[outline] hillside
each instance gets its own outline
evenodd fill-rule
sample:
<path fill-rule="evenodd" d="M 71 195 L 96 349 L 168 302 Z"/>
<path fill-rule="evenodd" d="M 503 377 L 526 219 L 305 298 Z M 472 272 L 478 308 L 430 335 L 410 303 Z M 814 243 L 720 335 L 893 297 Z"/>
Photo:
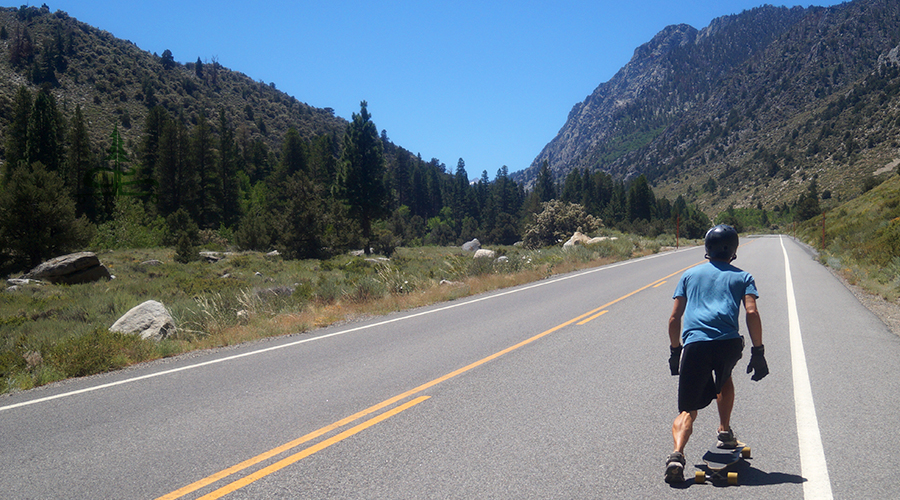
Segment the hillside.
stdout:
<path fill-rule="evenodd" d="M 46 258 L 81 249 L 178 247 L 178 259 L 195 259 L 198 246 L 248 250 L 278 250 L 286 259 L 317 258 L 361 248 L 389 254 L 399 245 L 457 245 L 477 237 L 485 244 L 511 244 L 521 239 L 526 217 L 524 190 L 510 180 L 505 166 L 494 179 L 472 184 L 462 162 L 451 173 L 438 159 L 425 160 L 389 140 L 384 129 L 380 135 L 364 100 L 350 122 L 335 116 L 332 108 L 316 109 L 268 85 L 220 65 L 216 60 L 180 64 L 169 50 L 153 55 L 105 31 L 80 22 L 61 11 L 27 6 L 0 9 L 0 258 L 0 274 L 27 270 Z"/>
<path fill-rule="evenodd" d="M 21 84 L 37 88 L 43 82 L 49 83 L 63 113 L 68 116 L 78 104 L 83 108 L 95 148 L 105 150 L 115 122 L 119 124 L 123 139 L 135 143 L 150 109 L 159 104 L 175 116 L 181 115 L 195 124 L 201 111 L 214 118 L 221 110 L 235 121 L 239 139 L 247 144 L 260 140 L 271 150 L 276 150 L 289 127 L 294 126 L 303 138 L 308 139 L 324 134 L 342 134 L 348 121 L 334 116 L 333 110 L 314 108 L 276 89 L 275 85 L 255 81 L 246 75 L 224 67 L 214 60 L 182 64 L 142 50 L 130 42 L 116 38 L 113 34 L 83 23 L 61 11 L 52 12 L 47 8 L 30 7 L 24 9 L 0 8 L 0 26 L 5 34 L 0 39 L 0 106 L 0 130 L 6 130 L 12 117 L 15 93 Z M 4 55 L 17 53 L 18 63 Z M 36 70 L 45 74 L 34 79 Z M 177 55 L 192 60 L 188 55 Z"/>
<path fill-rule="evenodd" d="M 644 173 L 658 194 L 672 198 L 680 193 L 713 216 L 729 206 L 771 208 L 785 203 L 793 204 L 815 179 L 820 193 L 828 192 L 834 202 L 851 199 L 876 183 L 871 177 L 889 174 L 898 155 L 896 138 L 900 128 L 900 73 L 898 69 L 898 44 L 900 40 L 900 2 L 893 0 L 857 0 L 829 8 L 791 8 L 767 6 L 716 19 L 701 31 L 686 25 L 670 26 L 636 51 L 631 61 L 583 101 L 575 105 L 561 131 L 516 179 L 532 186 L 542 163 L 547 161 L 555 179 L 561 182 L 573 170 L 603 171 L 626 180 Z"/>

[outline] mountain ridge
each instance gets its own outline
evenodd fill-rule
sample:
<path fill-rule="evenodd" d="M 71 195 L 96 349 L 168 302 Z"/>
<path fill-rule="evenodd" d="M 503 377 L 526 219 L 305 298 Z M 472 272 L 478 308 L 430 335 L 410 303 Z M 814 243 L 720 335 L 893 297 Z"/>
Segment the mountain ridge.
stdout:
<path fill-rule="evenodd" d="M 18 38 L 27 33 L 31 47 L 22 55 L 23 61 L 19 67 L 0 57 L 0 75 L 9 83 L 0 87 L 0 129 L 5 129 L 12 114 L 15 93 L 22 84 L 34 88 L 48 83 L 64 111 L 81 104 L 92 130 L 91 136 L 94 147 L 101 150 L 116 121 L 120 126 L 120 133 L 126 141 L 136 139 L 149 111 L 155 104 L 160 104 L 175 116 L 183 115 L 195 123 L 201 110 L 206 110 L 208 103 L 216 103 L 215 112 L 223 111 L 237 122 L 240 135 L 247 143 L 260 141 L 270 150 L 277 150 L 280 140 L 290 127 L 295 127 L 303 138 L 308 139 L 324 134 L 342 135 L 348 120 L 335 116 L 332 108 L 315 108 L 277 89 L 274 85 L 256 81 L 243 73 L 226 68 L 216 60 L 178 64 L 170 53 L 161 56 L 142 49 L 130 41 L 117 38 L 109 32 L 82 22 L 62 11 L 51 12 L 47 6 L 40 8 L 0 8 L 0 22 L 8 36 L 0 41 L 0 52 L 8 53 Z M 49 50 L 66 65 L 42 83 L 23 75 L 31 64 L 41 65 Z"/>
<path fill-rule="evenodd" d="M 545 160 L 558 183 L 562 183 L 568 174 L 576 170 L 603 171 L 627 180 L 644 173 L 662 195 L 686 194 L 712 214 L 730 206 L 773 205 L 792 201 L 813 179 L 842 198 L 854 197 L 861 189 L 859 179 L 844 179 L 848 174 L 860 178 L 874 173 L 895 158 L 887 133 L 871 134 L 876 122 L 874 115 L 821 138 L 823 126 L 834 127 L 837 117 L 824 112 L 852 92 L 869 105 L 878 102 L 891 110 L 898 106 L 892 94 L 882 103 L 878 88 L 863 96 L 869 80 L 887 78 L 880 70 L 894 64 L 886 55 L 900 43 L 900 6 L 895 0 L 859 0 L 831 7 L 761 7 L 716 19 L 700 31 L 684 24 L 666 27 L 647 43 L 637 48 L 633 57 L 612 79 L 599 85 L 583 102 L 574 105 L 559 133 L 542 150 L 528 169 L 516 173 L 514 178 L 530 187 Z M 849 133 L 860 148 L 853 150 L 827 137 Z M 721 187 L 716 193 L 704 192 L 701 187 L 712 177 Z M 775 175 L 792 175 L 780 183 L 771 181 Z M 731 178 L 739 171 L 750 183 Z"/>

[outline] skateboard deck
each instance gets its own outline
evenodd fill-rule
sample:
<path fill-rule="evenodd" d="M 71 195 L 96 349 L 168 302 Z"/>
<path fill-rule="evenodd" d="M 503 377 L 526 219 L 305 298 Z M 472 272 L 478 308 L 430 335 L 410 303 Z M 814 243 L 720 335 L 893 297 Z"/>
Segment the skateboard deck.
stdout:
<path fill-rule="evenodd" d="M 713 446 L 703 455 L 702 459 L 706 464 L 705 469 L 695 470 L 695 483 L 705 483 L 707 479 L 727 481 L 729 485 L 738 485 L 738 473 L 733 470 L 738 463 L 751 456 L 751 451 L 750 447 L 740 441 L 735 449 L 724 449 Z"/>

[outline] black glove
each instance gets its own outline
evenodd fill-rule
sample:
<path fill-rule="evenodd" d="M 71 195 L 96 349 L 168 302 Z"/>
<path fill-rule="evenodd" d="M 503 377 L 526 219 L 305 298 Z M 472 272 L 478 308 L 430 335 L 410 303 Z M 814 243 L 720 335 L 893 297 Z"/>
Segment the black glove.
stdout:
<path fill-rule="evenodd" d="M 750 378 L 754 381 L 759 381 L 769 374 L 769 370 L 764 356 L 765 350 L 763 345 L 756 347 L 751 347 L 751 357 L 747 369 L 747 374 L 754 373 Z"/>
<path fill-rule="evenodd" d="M 670 354 L 669 363 L 671 375 L 675 376 L 679 374 L 680 361 L 682 350 L 682 346 L 674 347 L 670 347 Z"/>

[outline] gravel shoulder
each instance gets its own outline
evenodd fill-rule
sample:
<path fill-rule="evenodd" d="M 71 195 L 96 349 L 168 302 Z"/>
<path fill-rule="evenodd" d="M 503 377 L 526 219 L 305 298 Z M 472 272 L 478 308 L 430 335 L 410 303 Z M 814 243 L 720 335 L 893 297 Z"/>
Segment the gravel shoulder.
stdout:
<path fill-rule="evenodd" d="M 881 320 L 895 334 L 900 336 L 900 303 L 888 301 L 879 295 L 874 294 L 867 291 L 861 287 L 850 283 L 843 277 L 833 269 L 829 268 L 833 275 L 843 283 L 845 287 L 853 293 L 861 303 Z"/>

